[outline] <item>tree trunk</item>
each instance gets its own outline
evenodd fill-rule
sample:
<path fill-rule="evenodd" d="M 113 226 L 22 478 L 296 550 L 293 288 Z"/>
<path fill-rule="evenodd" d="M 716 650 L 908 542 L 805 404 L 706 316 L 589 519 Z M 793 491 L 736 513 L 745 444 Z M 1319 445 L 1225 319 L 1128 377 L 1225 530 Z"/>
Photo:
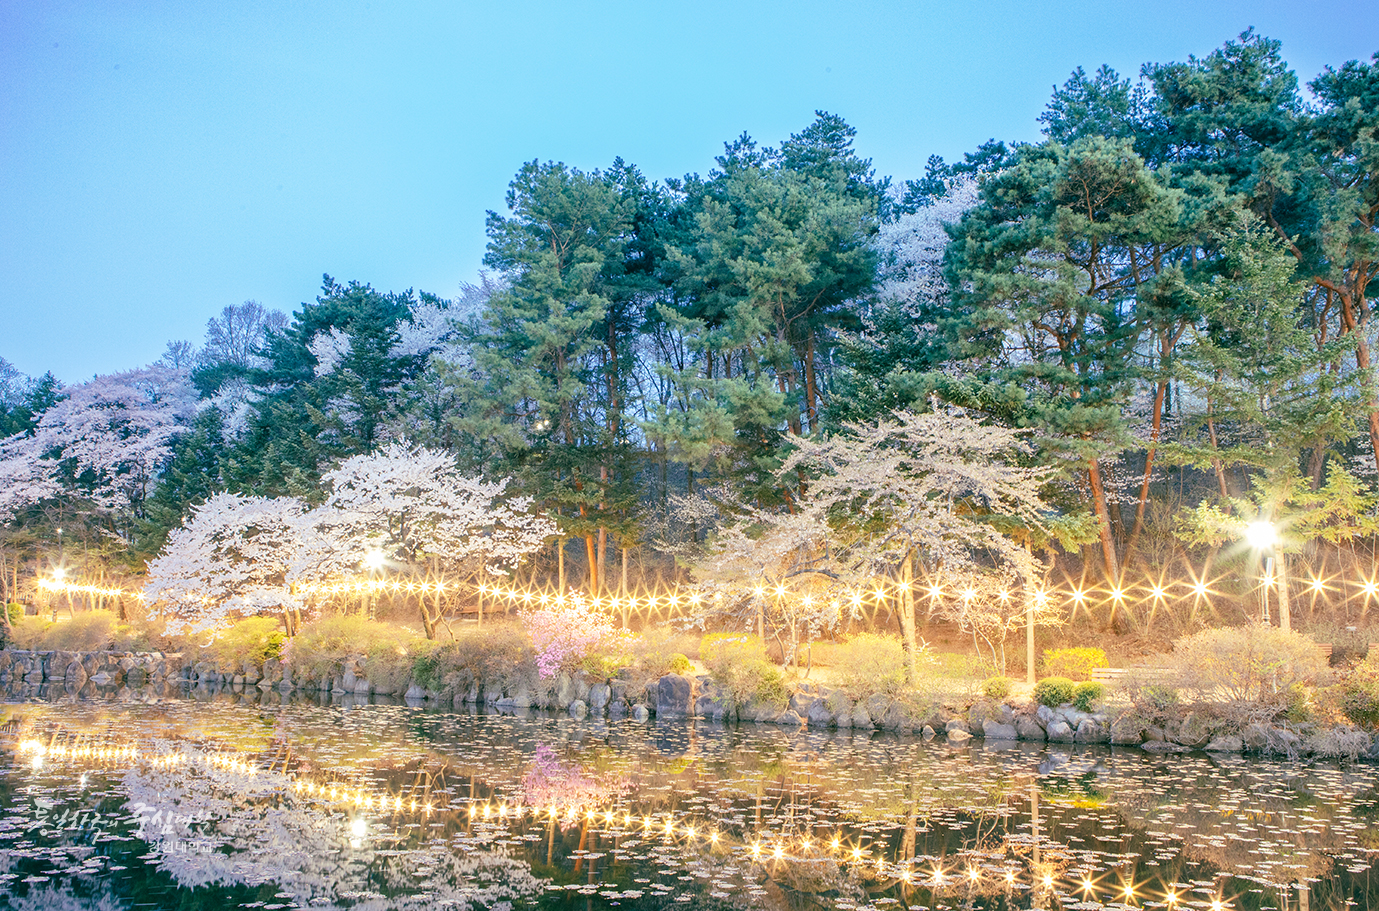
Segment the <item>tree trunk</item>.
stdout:
<path fill-rule="evenodd" d="M 1126 560 L 1128 567 L 1137 557 L 1138 540 L 1142 532 L 1157 443 L 1160 437 L 1162 423 L 1163 405 L 1167 389 L 1167 381 L 1161 380 L 1158 384 L 1153 406 L 1151 435 L 1146 454 L 1146 461 L 1137 504 L 1134 525 L 1127 546 Z"/>
<path fill-rule="evenodd" d="M 817 403 L 818 398 L 816 373 L 814 361 L 815 357 L 815 342 L 812 330 L 808 335 L 804 363 L 806 403 L 806 412 L 809 434 L 815 434 L 818 428 Z"/>
<path fill-rule="evenodd" d="M 599 592 L 599 571 L 598 550 L 595 536 L 591 534 L 585 534 L 584 539 L 587 561 L 589 569 L 589 591 L 592 596 L 597 596 Z"/>
<path fill-rule="evenodd" d="M 1287 569 L 1287 555 L 1281 550 L 1276 553 L 1277 576 L 1276 581 L 1279 603 L 1279 624 L 1281 629 L 1285 631 L 1291 631 L 1291 606 L 1289 590 L 1289 575 Z"/>
<path fill-rule="evenodd" d="M 913 686 L 918 684 L 917 646 L 915 601 L 912 586 L 913 573 L 910 554 L 906 554 L 901 564 L 901 576 L 902 602 L 900 606 L 900 618 L 906 656 L 908 681 Z"/>
<path fill-rule="evenodd" d="M 562 594 L 565 590 L 565 585 L 566 581 L 565 572 L 564 549 L 565 540 L 563 536 L 558 536 L 556 540 L 557 552 L 558 576 L 558 588 Z"/>
<path fill-rule="evenodd" d="M 1099 536 L 1106 575 L 1106 579 L 1110 582 L 1118 584 L 1120 579 L 1120 572 L 1112 532 L 1108 507 L 1099 469 L 1099 460 L 1093 457 L 1089 462 L 1089 479 L 1093 497 L 1094 510 L 1098 520 Z"/>

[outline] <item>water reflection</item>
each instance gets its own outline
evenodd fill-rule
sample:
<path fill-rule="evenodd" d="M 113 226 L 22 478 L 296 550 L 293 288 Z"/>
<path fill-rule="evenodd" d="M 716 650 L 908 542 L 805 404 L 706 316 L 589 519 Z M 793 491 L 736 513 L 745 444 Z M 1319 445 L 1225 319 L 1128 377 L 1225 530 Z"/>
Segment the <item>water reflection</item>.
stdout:
<path fill-rule="evenodd" d="M 894 736 L 808 731 L 459 714 L 353 701 L 273 704 L 210 696 L 203 701 L 29 703 L 4 706 L 0 799 L 0 890 L 15 907 L 128 907 L 141 903 L 187 907 L 487 908 L 492 907 L 1059 908 L 1135 907 L 1334 908 L 1368 904 L 1379 776 L 1370 766 L 1266 762 L 1235 757 L 1161 756 L 1096 747 L 1055 750 L 1029 744 L 957 747 Z"/>

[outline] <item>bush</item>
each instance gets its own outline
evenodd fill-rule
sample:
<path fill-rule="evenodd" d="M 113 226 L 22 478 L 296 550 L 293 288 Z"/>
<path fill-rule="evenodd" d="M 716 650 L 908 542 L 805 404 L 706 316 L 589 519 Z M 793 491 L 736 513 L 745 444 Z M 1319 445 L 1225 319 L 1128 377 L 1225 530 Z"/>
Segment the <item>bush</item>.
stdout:
<path fill-rule="evenodd" d="M 1033 692 L 1034 699 L 1040 704 L 1052 708 L 1071 702 L 1074 696 L 1076 685 L 1074 681 L 1065 677 L 1052 676 L 1044 678 L 1036 683 Z"/>
<path fill-rule="evenodd" d="M 838 685 L 856 699 L 876 694 L 895 696 L 906 688 L 907 680 L 906 658 L 900 637 L 868 633 L 861 633 L 844 642 L 830 645 L 820 650 L 834 672 Z"/>
<path fill-rule="evenodd" d="M 1370 728 L 1379 727 L 1379 654 L 1360 663 L 1353 670 L 1340 685 L 1340 708 L 1347 718 L 1355 724 Z"/>
<path fill-rule="evenodd" d="M 358 654 L 369 659 L 370 680 L 377 685 L 372 672 L 375 659 L 385 662 L 391 659 L 387 656 L 400 657 L 408 655 L 408 645 L 425 640 L 399 627 L 366 619 L 356 615 L 330 615 L 306 624 L 290 644 L 290 665 L 297 674 L 317 680 L 343 673 L 343 660 Z"/>
<path fill-rule="evenodd" d="M 1094 704 L 1104 696 L 1105 688 L 1100 682 L 1078 682 L 1073 691 L 1071 702 L 1079 711 L 1090 713 L 1093 709 Z"/>
<path fill-rule="evenodd" d="M 430 649 L 420 648 L 414 650 L 413 674 L 419 685 L 430 690 L 456 689 L 472 680 L 486 680 L 492 678 L 510 679 L 533 672 L 535 668 L 535 654 L 529 638 L 521 625 L 514 622 L 491 622 L 487 619 L 483 627 L 468 627 L 461 630 L 453 642 L 444 643 Z"/>
<path fill-rule="evenodd" d="M 632 642 L 631 633 L 614 627 L 611 617 L 587 606 L 578 600 L 571 599 L 562 604 L 522 612 L 521 618 L 535 648 L 539 673 L 542 678 L 552 677 L 559 671 L 572 669 L 592 658 L 608 659 L 607 666 L 620 666 Z"/>
<path fill-rule="evenodd" d="M 240 621 L 229 628 L 219 632 L 211 646 L 211 651 L 222 670 L 234 668 L 243 662 L 261 667 L 267 660 L 277 658 L 281 655 L 286 638 L 277 619 L 269 617 L 251 617 Z"/>
<path fill-rule="evenodd" d="M 1275 707 L 1280 711 L 1295 701 L 1294 687 L 1312 687 L 1326 671 L 1326 661 L 1318 654 L 1312 641 L 1303 635 L 1274 627 L 1251 624 L 1244 627 L 1209 629 L 1178 640 L 1166 664 L 1176 678 L 1179 687 L 1201 702 L 1222 703 L 1239 707 Z"/>
<path fill-rule="evenodd" d="M 633 688 L 671 673 L 688 674 L 693 672 L 693 664 L 688 655 L 697 652 L 699 645 L 697 637 L 687 633 L 659 627 L 645 629 L 629 646 L 631 662 L 623 677 L 634 683 Z"/>
<path fill-rule="evenodd" d="M 45 650 L 76 651 L 80 652 L 108 650 L 119 621 L 114 613 L 104 610 L 77 612 L 72 618 L 49 624 L 38 647 Z"/>
<path fill-rule="evenodd" d="M 729 692 L 738 706 L 755 701 L 779 706 L 789 700 L 789 692 L 780 669 L 767 659 L 765 646 L 760 637 L 750 634 L 712 634 L 701 640 L 700 651 L 701 661 L 717 683 Z"/>
<path fill-rule="evenodd" d="M 1012 689 L 1012 680 L 1008 677 L 1000 676 L 990 678 L 983 683 L 982 689 L 983 695 L 991 699 L 1000 700 L 1005 699 L 1010 693 Z"/>
<path fill-rule="evenodd" d="M 1077 681 L 1090 680 L 1093 670 L 1109 666 L 1105 653 L 1102 649 L 1091 647 L 1078 647 L 1043 651 L 1043 670 L 1046 675 L 1068 678 Z"/>
<path fill-rule="evenodd" d="M 38 616 L 25 616 L 12 623 L 13 630 L 10 638 L 9 647 L 24 650 L 38 650 L 42 648 L 42 642 L 51 622 Z"/>
<path fill-rule="evenodd" d="M 1130 691 L 1130 698 L 1135 705 L 1145 707 L 1157 712 L 1163 712 L 1179 703 L 1179 694 L 1177 689 L 1170 686 L 1152 683 L 1132 684 Z"/>

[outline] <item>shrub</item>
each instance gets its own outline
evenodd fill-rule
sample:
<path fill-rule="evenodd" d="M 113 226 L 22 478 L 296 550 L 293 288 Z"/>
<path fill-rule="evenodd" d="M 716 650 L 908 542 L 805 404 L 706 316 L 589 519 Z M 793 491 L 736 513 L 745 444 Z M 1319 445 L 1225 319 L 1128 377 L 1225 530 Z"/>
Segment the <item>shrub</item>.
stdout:
<path fill-rule="evenodd" d="M 1340 708 L 1347 718 L 1357 725 L 1373 728 L 1379 726 L 1379 654 L 1358 664 L 1340 685 Z"/>
<path fill-rule="evenodd" d="M 1129 690 L 1131 700 L 1135 705 L 1145 707 L 1157 712 L 1162 712 L 1178 704 L 1179 700 L 1179 694 L 1177 689 L 1173 687 L 1154 683 L 1132 684 Z"/>
<path fill-rule="evenodd" d="M 785 703 L 790 696 L 780 669 L 767 659 L 764 643 L 755 635 L 743 633 L 739 634 L 712 634 L 703 638 L 700 648 L 701 660 L 716 682 L 729 692 L 739 705 L 754 701 L 777 705 Z"/>
<path fill-rule="evenodd" d="M 454 641 L 441 644 L 431 649 L 421 648 L 414 651 L 412 673 L 420 686 L 434 690 L 457 687 L 462 682 L 495 678 L 509 679 L 533 671 L 535 655 L 529 638 L 521 625 L 513 622 L 491 622 L 486 619 L 483 628 L 469 627 L 460 630 Z"/>
<path fill-rule="evenodd" d="M 607 614 L 591 609 L 578 600 L 572 599 L 563 604 L 550 606 L 524 612 L 521 617 L 536 651 L 538 669 L 541 677 L 546 678 L 579 665 L 587 659 L 593 657 L 617 659 L 626 653 L 632 642 L 631 634 L 615 627 Z"/>
<path fill-rule="evenodd" d="M 983 684 L 982 689 L 983 695 L 991 699 L 1001 700 L 1009 696 L 1012 689 L 1012 682 L 1009 677 L 1001 676 L 988 678 Z"/>
<path fill-rule="evenodd" d="M 1099 682 L 1085 681 L 1076 684 L 1070 701 L 1081 712 L 1091 712 L 1095 703 L 1099 701 L 1104 695 L 1105 687 Z"/>
<path fill-rule="evenodd" d="M 1074 696 L 1076 686 L 1075 682 L 1065 677 L 1052 676 L 1044 678 L 1036 683 L 1033 692 L 1034 699 L 1040 704 L 1052 708 L 1071 702 Z"/>
<path fill-rule="evenodd" d="M 1175 675 L 1179 687 L 1199 701 L 1232 704 L 1236 706 L 1274 706 L 1281 710 L 1296 698 L 1288 694 L 1295 686 L 1311 687 L 1326 671 L 1325 661 L 1318 654 L 1312 641 L 1303 635 L 1268 626 L 1251 624 L 1243 627 L 1209 629 L 1178 640 L 1168 660 L 1168 669 Z"/>
<path fill-rule="evenodd" d="M 133 624 L 117 626 L 112 636 L 110 647 L 117 651 L 145 652 L 157 650 L 161 638 L 156 628 L 145 622 L 138 622 Z"/>
<path fill-rule="evenodd" d="M 356 615 L 329 615 L 304 625 L 290 645 L 290 663 L 295 672 L 306 677 L 320 679 L 342 673 L 344 659 L 354 655 L 367 656 L 372 666 L 374 659 L 387 660 L 386 656 L 407 655 L 407 646 L 419 639 L 415 634 L 393 625 L 369 620 Z M 373 678 L 371 665 L 370 680 L 379 683 Z"/>
<path fill-rule="evenodd" d="M 69 619 L 49 624 L 39 647 L 46 650 L 77 651 L 95 651 L 108 649 L 118 624 L 117 615 L 105 610 L 92 610 L 77 613 Z"/>
<path fill-rule="evenodd" d="M 230 668 L 244 662 L 261 667 L 266 660 L 280 657 L 286 638 L 277 619 L 268 617 L 251 617 L 240 621 L 232 626 L 219 632 L 210 649 L 221 668 Z"/>
<path fill-rule="evenodd" d="M 693 635 L 671 629 L 653 627 L 645 630 L 630 645 L 631 665 L 623 677 L 636 683 L 645 683 L 671 673 L 688 674 L 693 672 L 693 664 L 687 654 L 697 653 L 698 639 Z"/>
<path fill-rule="evenodd" d="M 903 645 L 899 637 L 868 633 L 861 633 L 844 642 L 832 645 L 823 650 L 834 671 L 838 684 L 854 698 L 878 694 L 894 696 L 905 689 L 907 681 L 907 666 Z"/>
<path fill-rule="evenodd" d="M 1109 666 L 1105 653 L 1102 649 L 1091 647 L 1077 647 L 1043 651 L 1043 670 L 1046 675 L 1064 677 L 1077 681 L 1089 680 L 1093 670 Z"/>
<path fill-rule="evenodd" d="M 23 650 L 37 650 L 42 648 L 42 641 L 48 629 L 52 624 L 47 620 L 37 616 L 25 616 L 12 623 L 13 631 L 10 637 L 10 647 Z"/>

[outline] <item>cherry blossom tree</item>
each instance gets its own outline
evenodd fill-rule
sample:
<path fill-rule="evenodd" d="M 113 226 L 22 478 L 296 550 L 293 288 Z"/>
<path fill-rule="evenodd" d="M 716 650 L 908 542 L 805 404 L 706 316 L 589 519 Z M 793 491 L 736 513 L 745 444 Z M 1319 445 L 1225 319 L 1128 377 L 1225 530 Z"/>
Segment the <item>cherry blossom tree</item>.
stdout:
<path fill-rule="evenodd" d="M 291 585 L 304 571 L 304 564 L 315 565 L 314 555 L 304 543 L 307 507 L 295 498 L 268 498 L 219 493 L 194 509 L 183 527 L 172 530 L 160 555 L 150 562 L 144 594 L 154 613 L 170 618 L 172 627 L 216 628 L 242 616 L 282 611 L 290 631 L 302 602 L 291 593 Z"/>
<path fill-rule="evenodd" d="M 714 570 L 759 568 L 762 577 L 822 576 L 857 587 L 878 576 L 895 577 L 902 597 L 901 622 L 915 675 L 915 567 L 950 578 L 998 580 L 1012 589 L 1032 588 L 1043 567 L 1027 544 L 1074 533 L 1079 524 L 1057 515 L 1040 494 L 1050 472 L 1020 464 L 1030 452 L 1024 433 L 978 422 L 957 409 L 946 409 L 928 413 L 900 411 L 881 421 L 846 425 L 844 433 L 822 438 L 801 438 L 781 466 L 779 477 L 797 483 L 796 510 L 785 514 L 739 505 L 737 519 L 722 530 L 707 562 Z M 827 618 L 839 616 L 835 595 L 814 596 L 811 613 Z"/>
<path fill-rule="evenodd" d="M 430 560 L 433 568 L 479 577 L 506 575 L 557 531 L 551 519 L 531 512 L 531 498 L 507 496 L 507 480 L 492 482 L 462 475 L 450 453 L 400 442 L 390 444 L 378 452 L 347 459 L 321 479 L 329 492 L 325 502 L 306 519 L 337 552 L 362 554 L 378 548 L 395 561 L 417 568 Z M 419 612 L 429 639 L 441 617 L 439 605 L 428 606 L 419 598 Z"/>
<path fill-rule="evenodd" d="M 105 530 L 126 541 L 158 476 L 172 454 L 173 442 L 195 416 L 195 394 L 186 371 L 155 366 L 97 378 L 63 390 L 65 397 L 44 412 L 31 432 L 0 439 L 0 517 L 42 501 L 62 497 L 84 503 L 88 512 L 104 522 Z"/>

